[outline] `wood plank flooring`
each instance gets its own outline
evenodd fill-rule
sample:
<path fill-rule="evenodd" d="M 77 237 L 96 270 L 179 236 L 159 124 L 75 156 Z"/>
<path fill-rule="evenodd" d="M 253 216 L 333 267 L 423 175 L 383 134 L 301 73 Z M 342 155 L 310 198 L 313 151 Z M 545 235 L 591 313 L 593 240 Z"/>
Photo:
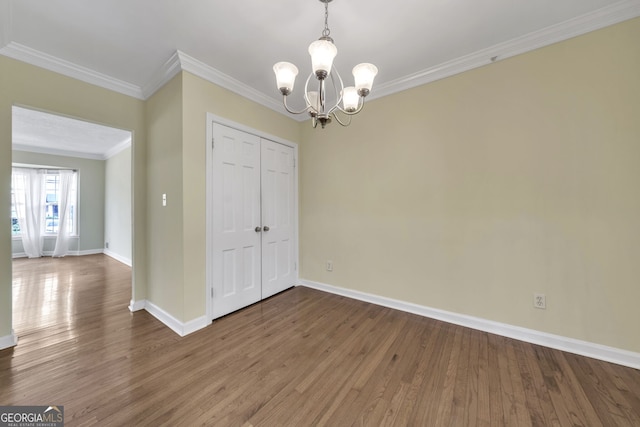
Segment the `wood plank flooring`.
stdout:
<path fill-rule="evenodd" d="M 146 312 L 129 313 L 131 269 L 103 255 L 77 257 L 14 260 L 14 328 L 19 337 L 18 347 L 0 351 L 0 405 L 64 405 L 66 426 L 184 425 L 247 426 L 380 426 L 640 426 L 640 371 L 497 336 L 305 288 L 295 288 L 218 320 L 206 328 L 182 339 Z"/>

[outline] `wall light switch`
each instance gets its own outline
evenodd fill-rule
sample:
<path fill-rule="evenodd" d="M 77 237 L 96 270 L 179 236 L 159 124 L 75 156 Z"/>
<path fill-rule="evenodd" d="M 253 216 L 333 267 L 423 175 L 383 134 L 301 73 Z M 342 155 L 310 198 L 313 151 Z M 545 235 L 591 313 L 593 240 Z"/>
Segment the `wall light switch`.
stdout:
<path fill-rule="evenodd" d="M 163 193 L 162 198 L 162 205 L 165 206 L 167 205 L 167 200 L 166 193 Z"/>

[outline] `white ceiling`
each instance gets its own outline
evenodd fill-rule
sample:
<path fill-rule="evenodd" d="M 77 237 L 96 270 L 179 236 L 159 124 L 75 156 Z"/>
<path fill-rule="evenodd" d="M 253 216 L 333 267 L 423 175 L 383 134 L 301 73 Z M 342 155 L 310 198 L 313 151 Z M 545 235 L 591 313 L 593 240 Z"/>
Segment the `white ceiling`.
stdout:
<path fill-rule="evenodd" d="M 13 106 L 12 111 L 12 129 L 13 149 L 50 154 L 105 160 L 131 145 L 131 132 L 49 113 Z"/>
<path fill-rule="evenodd" d="M 283 60 L 295 63 L 300 69 L 297 96 L 310 68 L 307 45 L 319 37 L 323 28 L 324 6 L 319 0 L 281 0 L 269 2 L 257 0 L 210 1 L 198 0 L 46 0 L 0 0 L 0 53 L 145 99 L 180 69 L 186 69 L 282 112 L 280 95 L 276 88 L 272 68 L 274 63 Z M 640 0 L 432 0 L 428 1 L 334 0 L 329 5 L 329 26 L 338 50 L 336 65 L 344 80 L 351 81 L 350 70 L 358 62 L 372 62 L 380 69 L 370 98 L 382 96 L 478 66 L 490 64 L 493 57 L 498 60 L 640 15 Z"/>

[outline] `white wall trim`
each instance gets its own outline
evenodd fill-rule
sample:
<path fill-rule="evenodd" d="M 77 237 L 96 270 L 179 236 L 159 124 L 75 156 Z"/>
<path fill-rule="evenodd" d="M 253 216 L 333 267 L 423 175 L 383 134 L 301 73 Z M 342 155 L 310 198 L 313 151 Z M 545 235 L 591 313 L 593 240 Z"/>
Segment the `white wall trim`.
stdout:
<path fill-rule="evenodd" d="M 298 116 L 288 114 L 283 108 L 281 103 L 259 91 L 220 71 L 194 58 L 179 50 L 177 50 L 153 77 L 149 83 L 144 86 L 142 92 L 145 99 L 149 98 L 159 89 L 171 80 L 177 74 L 181 71 L 186 71 L 209 82 L 217 85 L 233 92 L 241 96 L 273 110 L 297 119 Z"/>
<path fill-rule="evenodd" d="M 176 333 L 182 337 L 205 327 L 209 324 L 206 319 L 205 315 L 184 323 L 180 321 L 150 301 L 146 300 L 144 304 L 144 309 Z"/>
<path fill-rule="evenodd" d="M 14 140 L 12 147 L 13 151 L 29 152 L 68 157 L 81 158 L 95 160 L 107 160 L 112 157 L 131 146 L 131 139 L 121 142 L 104 153 L 91 153 L 78 151 L 59 149 L 51 147 L 47 147 L 35 146 L 21 143 L 20 140 Z"/>
<path fill-rule="evenodd" d="M 92 249 L 76 251 L 69 251 L 68 254 L 70 256 L 82 256 L 86 255 L 103 254 L 103 249 L 99 248 L 100 249 Z M 51 252 L 52 256 L 53 252 Z"/>
<path fill-rule="evenodd" d="M 0 350 L 3 350 L 12 347 L 16 346 L 18 342 L 18 338 L 16 335 L 14 330 L 12 328 L 11 333 L 11 334 L 6 336 L 0 337 Z"/>
<path fill-rule="evenodd" d="M 100 254 L 104 253 L 103 249 L 90 249 L 88 250 L 84 250 L 68 251 L 67 256 L 82 256 L 89 255 Z M 12 253 L 12 258 L 25 258 L 27 257 L 26 253 L 22 252 Z M 45 257 L 50 257 L 53 255 L 53 251 L 43 251 L 42 256 Z"/>
<path fill-rule="evenodd" d="M 134 312 L 139 311 L 145 309 L 146 304 L 146 300 L 144 300 L 134 301 L 132 298 L 128 307 L 131 312 Z"/>
<path fill-rule="evenodd" d="M 273 98 L 234 78 L 221 72 L 214 68 L 180 51 L 177 52 L 182 70 L 187 71 L 210 82 L 233 92 L 241 96 L 280 113 L 293 118 L 298 118 L 298 116 L 288 114 L 281 103 Z M 307 119 L 307 115 L 303 115 Z"/>
<path fill-rule="evenodd" d="M 181 66 L 178 51 L 176 51 L 162 66 L 155 74 L 147 84 L 146 83 L 142 89 L 142 93 L 145 100 L 150 97 L 158 90 L 172 79 L 176 75 L 181 71 Z"/>
<path fill-rule="evenodd" d="M 114 146 L 105 152 L 102 157 L 102 160 L 107 160 L 123 151 L 131 146 L 132 138 L 131 140 L 131 137 L 126 140 Z"/>
<path fill-rule="evenodd" d="M 18 140 L 13 142 L 12 147 L 12 151 L 30 152 L 60 156 L 61 156 L 90 159 L 93 160 L 104 160 L 108 159 L 104 155 L 96 153 L 89 153 L 69 150 L 59 149 L 51 147 L 31 146 L 33 145 L 21 144 L 19 140 Z"/>
<path fill-rule="evenodd" d="M 182 70 L 186 71 L 284 115 L 299 121 L 308 120 L 308 115 L 292 115 L 286 112 L 278 100 L 259 91 L 178 50 L 171 57 L 142 88 L 137 86 L 11 41 L 11 7 L 4 15 L 6 21 L 0 37 L 0 54 L 92 84 L 143 100 L 149 97 Z M 369 99 L 379 98 L 422 85 L 500 60 L 555 43 L 640 16 L 640 0 L 622 0 L 611 5 L 569 20 L 449 61 L 398 79 L 376 86 Z"/>
<path fill-rule="evenodd" d="M 103 252 L 106 255 L 130 267 L 132 267 L 132 261 L 130 258 L 124 257 L 108 249 L 104 249 Z"/>
<path fill-rule="evenodd" d="M 212 322 L 208 321 L 206 315 L 191 320 L 187 322 L 183 323 L 183 336 L 190 334 L 206 327 Z"/>
<path fill-rule="evenodd" d="M 521 54 L 593 31 L 640 16 L 640 0 L 624 0 L 614 4 L 569 20 L 475 52 L 440 64 L 435 66 L 375 87 L 368 100 L 379 98 L 445 78 L 504 59 Z"/>
<path fill-rule="evenodd" d="M 137 86 L 90 69 L 56 57 L 52 55 L 36 50 L 24 45 L 12 41 L 0 49 L 0 54 L 21 61 L 91 84 L 121 93 L 139 99 L 144 99 L 141 88 Z"/>
<path fill-rule="evenodd" d="M 181 336 L 183 336 L 183 324 L 178 320 L 174 317 L 156 305 L 151 302 L 147 300 L 145 303 L 145 310 L 148 312 L 176 333 Z"/>
<path fill-rule="evenodd" d="M 386 307 L 395 309 L 442 321 L 530 343 L 552 348 L 613 363 L 634 368 L 640 370 L 640 354 L 625 350 L 547 333 L 493 321 L 415 304 L 367 293 L 302 279 L 300 283 L 307 287 Z"/>

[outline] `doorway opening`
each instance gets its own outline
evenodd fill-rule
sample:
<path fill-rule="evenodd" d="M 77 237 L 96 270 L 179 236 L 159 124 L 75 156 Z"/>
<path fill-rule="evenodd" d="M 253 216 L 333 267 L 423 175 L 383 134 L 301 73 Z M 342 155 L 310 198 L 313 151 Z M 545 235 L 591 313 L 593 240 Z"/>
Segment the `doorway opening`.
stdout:
<path fill-rule="evenodd" d="M 39 269 L 45 268 L 43 279 L 31 283 L 40 283 L 38 291 L 29 290 L 42 313 L 67 310 L 67 314 L 55 318 L 74 322 L 69 306 L 72 284 L 82 274 L 88 274 L 82 265 L 93 266 L 91 271 L 108 272 L 108 266 L 114 262 L 125 265 L 130 272 L 133 268 L 132 249 L 133 244 L 132 209 L 133 197 L 132 152 L 133 132 L 79 119 L 20 106 L 12 106 L 12 187 L 11 196 L 12 258 L 20 263 L 20 270 L 42 273 Z M 20 336 L 20 321 L 17 317 L 24 307 L 16 307 L 16 303 L 25 304 L 26 299 L 18 297 L 16 287 L 24 286 L 24 273 L 18 282 L 14 276 L 14 295 L 12 307 L 15 333 Z M 65 170 L 73 175 L 73 191 L 66 191 L 62 181 Z M 61 275 L 53 274 L 57 267 L 68 263 L 72 258 L 75 268 Z M 60 239 L 66 239 L 66 247 L 59 251 Z M 32 175 L 25 181 L 20 181 L 22 175 Z M 133 293 L 130 279 L 128 292 Z M 38 258 L 32 262 L 26 258 Z M 62 289 L 67 297 L 62 298 Z"/>

